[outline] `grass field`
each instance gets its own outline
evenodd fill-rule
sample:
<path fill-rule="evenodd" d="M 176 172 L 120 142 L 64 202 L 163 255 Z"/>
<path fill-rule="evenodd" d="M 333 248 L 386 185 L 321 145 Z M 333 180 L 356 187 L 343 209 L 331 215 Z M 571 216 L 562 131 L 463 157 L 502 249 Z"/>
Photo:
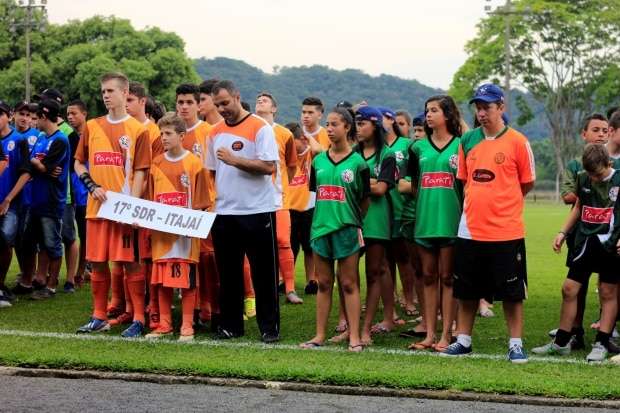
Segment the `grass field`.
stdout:
<path fill-rule="evenodd" d="M 456 360 L 439 358 L 430 353 L 413 353 L 406 350 L 410 340 L 399 338 L 397 333 L 376 337 L 374 346 L 360 354 L 348 354 L 344 345 L 325 346 L 320 350 L 298 350 L 297 344 L 313 337 L 315 314 L 314 297 L 305 297 L 305 305 L 299 306 L 282 304 L 282 341 L 276 345 L 266 346 L 259 343 L 257 328 L 253 320 L 247 323 L 246 337 L 226 342 L 213 342 L 206 333 L 197 334 L 197 343 L 179 344 L 173 340 L 154 343 L 142 341 L 129 342 L 117 338 L 120 328 L 103 335 L 85 337 L 73 335 L 77 327 L 87 321 L 90 311 L 90 295 L 87 287 L 72 295 L 60 294 L 45 303 L 22 299 L 12 307 L 0 310 L 0 363 L 5 365 L 65 368 L 83 368 L 122 371 L 150 372 L 277 380 L 289 380 L 348 385 L 376 385 L 392 387 L 461 390 L 514 394 L 603 399 L 620 398 L 620 368 L 610 364 L 590 365 L 583 362 L 586 352 L 577 352 L 566 358 L 531 358 L 527 365 L 512 365 L 504 359 L 507 348 L 507 338 L 500 305 L 495 307 L 496 317 L 491 319 L 478 319 L 474 334 L 474 350 L 478 356 Z M 547 203 L 530 204 L 526 208 L 529 285 L 529 298 L 526 303 L 526 325 L 524 341 L 527 349 L 548 342 L 547 331 L 557 325 L 560 303 L 560 286 L 565 276 L 564 255 L 553 255 L 550 245 L 568 210 L 564 207 Z M 598 310 L 595 288 L 590 288 L 586 321 L 595 320 Z M 298 263 L 297 286 L 301 291 L 304 284 L 301 263 Z M 594 334 L 590 330 L 586 339 L 592 341 Z M 332 322 L 336 324 L 336 313 L 334 308 Z"/>

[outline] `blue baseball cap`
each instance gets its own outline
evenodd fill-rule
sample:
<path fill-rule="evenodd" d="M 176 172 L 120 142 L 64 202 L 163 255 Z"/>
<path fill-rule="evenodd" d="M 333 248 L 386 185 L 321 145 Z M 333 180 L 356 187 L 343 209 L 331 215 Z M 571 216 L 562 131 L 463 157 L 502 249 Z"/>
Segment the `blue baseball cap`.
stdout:
<path fill-rule="evenodd" d="M 382 114 L 384 116 L 394 119 L 396 118 L 396 113 L 392 109 L 385 107 L 377 107 L 377 111 L 378 109 Z"/>
<path fill-rule="evenodd" d="M 488 83 L 482 85 L 478 87 L 473 98 L 469 102 L 470 104 L 479 101 L 490 103 L 504 102 L 504 93 L 502 89 L 498 86 L 492 83 Z"/>
<path fill-rule="evenodd" d="M 421 112 L 413 118 L 412 123 L 413 126 L 424 125 L 425 116 L 426 116 L 424 112 Z"/>
<path fill-rule="evenodd" d="M 369 106 L 362 106 L 357 110 L 355 120 L 360 121 L 367 120 L 378 123 L 381 123 L 383 119 L 383 114 L 377 108 Z"/>

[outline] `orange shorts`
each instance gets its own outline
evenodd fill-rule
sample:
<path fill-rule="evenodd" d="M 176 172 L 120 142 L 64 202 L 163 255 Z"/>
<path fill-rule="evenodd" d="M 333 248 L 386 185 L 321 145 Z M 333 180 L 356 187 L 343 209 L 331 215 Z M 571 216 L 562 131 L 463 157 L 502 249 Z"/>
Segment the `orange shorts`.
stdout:
<path fill-rule="evenodd" d="M 151 230 L 144 228 L 139 228 L 139 255 L 141 260 L 152 259 L 151 240 Z"/>
<path fill-rule="evenodd" d="M 210 233 L 206 239 L 200 239 L 200 252 L 201 254 L 208 253 L 213 253 L 214 251 L 213 241 L 211 233 Z"/>
<path fill-rule="evenodd" d="M 86 260 L 97 263 L 110 261 L 115 262 L 139 262 L 139 256 L 136 235 L 137 231 L 132 226 L 103 219 L 87 219 L 87 231 L 88 235 L 86 241 Z"/>
<path fill-rule="evenodd" d="M 158 261 L 153 264 L 152 271 L 151 284 L 160 284 L 165 287 L 187 289 L 192 289 L 197 286 L 196 267 L 195 263 L 180 261 Z"/>

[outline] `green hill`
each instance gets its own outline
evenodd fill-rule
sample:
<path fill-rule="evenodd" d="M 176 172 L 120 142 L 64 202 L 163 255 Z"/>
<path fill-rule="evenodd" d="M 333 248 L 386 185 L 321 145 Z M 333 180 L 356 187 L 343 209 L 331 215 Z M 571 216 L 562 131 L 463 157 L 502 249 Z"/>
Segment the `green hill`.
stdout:
<path fill-rule="evenodd" d="M 278 123 L 284 123 L 298 120 L 301 101 L 308 96 L 316 96 L 321 98 L 328 109 L 340 101 L 347 100 L 353 103 L 366 99 L 371 105 L 391 107 L 396 110 L 405 109 L 413 114 L 420 113 L 427 98 L 433 95 L 444 93 L 444 91 L 426 86 L 415 80 L 408 80 L 384 74 L 374 77 L 356 69 L 336 70 L 321 65 L 279 68 L 275 74 L 269 74 L 242 61 L 221 57 L 212 59 L 199 58 L 195 60 L 195 67 L 198 73 L 203 79 L 214 78 L 233 80 L 240 89 L 242 98 L 253 106 L 255 96 L 262 91 L 268 91 L 276 97 L 279 106 Z M 539 105 L 531 104 L 535 118 L 527 124 L 518 128 L 531 138 L 540 138 L 546 136 L 546 129 Z M 465 118 L 470 124 L 473 116 L 465 107 Z"/>

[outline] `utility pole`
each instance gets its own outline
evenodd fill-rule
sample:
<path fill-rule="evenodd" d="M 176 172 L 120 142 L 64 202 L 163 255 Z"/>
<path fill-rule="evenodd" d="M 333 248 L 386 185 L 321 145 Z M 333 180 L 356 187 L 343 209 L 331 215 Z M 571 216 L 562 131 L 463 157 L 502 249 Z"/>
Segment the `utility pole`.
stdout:
<path fill-rule="evenodd" d="M 26 45 L 25 49 L 26 55 L 25 86 L 25 100 L 29 103 L 31 96 L 31 50 L 30 39 L 31 29 L 43 31 L 46 18 L 46 12 L 47 0 L 19 0 L 17 6 L 20 9 L 25 10 L 25 17 L 13 17 L 10 27 L 10 30 L 14 33 L 22 26 L 25 30 L 25 39 Z M 36 21 L 35 11 L 41 11 L 42 18 L 40 21 Z"/>

